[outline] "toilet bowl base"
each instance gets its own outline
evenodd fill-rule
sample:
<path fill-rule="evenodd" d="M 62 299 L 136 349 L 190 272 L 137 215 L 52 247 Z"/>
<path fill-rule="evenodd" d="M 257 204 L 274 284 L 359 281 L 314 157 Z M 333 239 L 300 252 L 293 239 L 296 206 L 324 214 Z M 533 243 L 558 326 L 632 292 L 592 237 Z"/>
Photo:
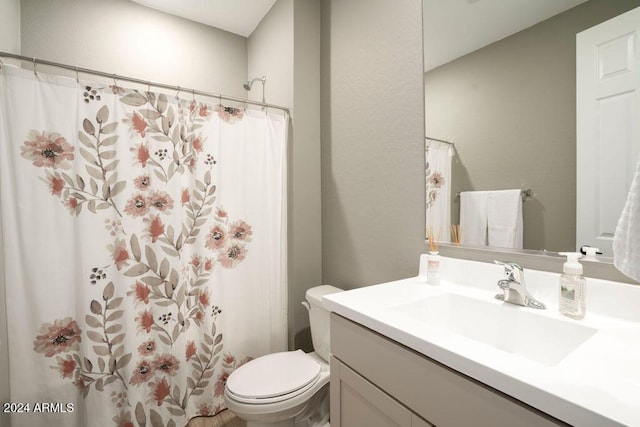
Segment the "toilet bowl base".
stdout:
<path fill-rule="evenodd" d="M 247 420 L 247 427 L 328 427 L 329 415 L 329 384 L 326 384 L 312 396 L 306 404 L 296 415 L 286 419 L 273 420 L 273 415 L 270 416 L 271 420 L 261 419 L 257 416 L 253 415 L 251 420 Z M 238 417 L 243 418 L 241 415 L 236 414 Z"/>

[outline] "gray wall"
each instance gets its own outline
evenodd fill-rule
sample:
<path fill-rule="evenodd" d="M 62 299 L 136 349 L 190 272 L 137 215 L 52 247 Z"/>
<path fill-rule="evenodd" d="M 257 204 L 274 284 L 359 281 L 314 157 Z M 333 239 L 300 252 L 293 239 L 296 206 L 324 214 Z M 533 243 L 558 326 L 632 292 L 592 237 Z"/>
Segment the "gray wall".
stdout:
<path fill-rule="evenodd" d="M 248 39 L 248 61 L 249 77 L 267 76 L 266 95 L 268 102 L 289 105 L 292 118 L 288 141 L 288 305 L 289 347 L 311 350 L 308 316 L 301 304 L 308 288 L 322 284 L 320 176 L 320 0 L 278 0 Z M 261 86 L 257 83 L 249 94 L 252 99 L 260 99 L 262 95 Z"/>
<path fill-rule="evenodd" d="M 293 126 L 292 133 L 295 141 L 290 146 L 289 169 L 289 189 L 290 235 L 293 243 L 289 245 L 290 279 L 289 309 L 290 321 L 289 332 L 295 348 L 302 348 L 307 351 L 312 349 L 308 314 L 301 304 L 304 299 L 306 289 L 322 284 L 322 235 L 321 212 L 321 127 L 320 104 L 320 34 L 321 0 L 296 0 L 294 4 L 294 75 Z"/>
<path fill-rule="evenodd" d="M 593 0 L 523 31 L 435 69 L 425 74 L 426 132 L 428 136 L 455 142 L 456 154 L 452 175 L 452 195 L 459 191 L 514 188 L 531 188 L 535 196 L 524 203 L 524 247 L 530 249 L 571 250 L 575 248 L 576 187 L 575 34 L 639 5 L 639 0 Z M 452 222 L 459 223 L 459 198 L 452 197 Z"/>
<path fill-rule="evenodd" d="M 20 53 L 20 0 L 2 0 L 0 3 L 0 51 L 18 54 Z"/>
<path fill-rule="evenodd" d="M 324 282 L 346 288 L 353 288 L 416 275 L 419 255 L 424 249 L 424 120 L 422 38 L 422 5 L 420 0 L 405 0 L 398 2 L 383 0 L 323 0 L 322 7 L 322 252 Z"/>
<path fill-rule="evenodd" d="M 147 8 L 127 0 L 21 0 L 21 32 L 22 54 L 92 69 L 217 93 L 240 97 L 244 97 L 246 93 L 242 87 L 247 75 L 247 55 L 246 38 Z M 60 69 L 53 69 L 56 74 L 64 74 Z"/>
<path fill-rule="evenodd" d="M 272 7 L 247 40 L 248 62 L 248 78 L 267 76 L 265 94 L 267 102 L 291 107 L 293 103 L 293 29 L 294 23 L 293 18 L 294 0 L 278 0 Z M 262 100 L 262 85 L 257 81 L 250 91 L 245 94 L 249 99 Z"/>

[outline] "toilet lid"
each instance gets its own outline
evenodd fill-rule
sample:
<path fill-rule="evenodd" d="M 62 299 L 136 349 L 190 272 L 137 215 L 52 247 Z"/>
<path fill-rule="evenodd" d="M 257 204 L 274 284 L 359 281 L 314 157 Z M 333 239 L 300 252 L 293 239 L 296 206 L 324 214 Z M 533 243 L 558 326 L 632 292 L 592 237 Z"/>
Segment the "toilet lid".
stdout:
<path fill-rule="evenodd" d="M 250 399 L 265 399 L 288 394 L 301 389 L 317 380 L 321 370 L 320 364 L 301 350 L 265 355 L 253 360 L 235 370 L 227 379 L 226 386 L 229 392 L 238 397 Z"/>

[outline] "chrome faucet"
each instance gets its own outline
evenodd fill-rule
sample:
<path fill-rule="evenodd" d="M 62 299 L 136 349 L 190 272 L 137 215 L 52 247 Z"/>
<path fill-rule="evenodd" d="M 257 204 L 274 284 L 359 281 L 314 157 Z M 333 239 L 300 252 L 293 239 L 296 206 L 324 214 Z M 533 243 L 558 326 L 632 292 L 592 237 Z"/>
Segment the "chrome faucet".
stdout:
<path fill-rule="evenodd" d="M 503 290 L 503 294 L 496 295 L 496 299 L 502 300 L 513 304 L 540 309 L 545 309 L 546 306 L 532 297 L 526 289 L 523 268 L 518 264 L 510 262 L 503 262 L 494 260 L 495 263 L 504 267 L 507 278 L 498 281 L 497 285 Z"/>

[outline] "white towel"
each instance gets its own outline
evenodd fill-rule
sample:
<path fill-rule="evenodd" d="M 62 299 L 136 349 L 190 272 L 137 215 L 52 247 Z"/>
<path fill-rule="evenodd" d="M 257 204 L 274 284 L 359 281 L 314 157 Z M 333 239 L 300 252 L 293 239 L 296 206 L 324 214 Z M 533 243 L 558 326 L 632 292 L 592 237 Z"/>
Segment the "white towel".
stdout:
<path fill-rule="evenodd" d="M 487 225 L 488 203 L 489 191 L 469 191 L 460 193 L 460 211 L 461 241 L 462 244 L 481 246 L 486 246 L 487 242 Z"/>
<path fill-rule="evenodd" d="M 489 192 L 488 201 L 488 212 L 487 216 L 488 228 L 488 245 L 493 247 L 512 248 L 523 249 L 523 234 L 522 193 L 520 189 L 513 190 L 502 190 Z"/>
<path fill-rule="evenodd" d="M 617 224 L 614 236 L 613 245 L 614 264 L 618 270 L 633 279 L 640 281 L 640 158 L 639 158 L 634 177 L 621 215 Z"/>

